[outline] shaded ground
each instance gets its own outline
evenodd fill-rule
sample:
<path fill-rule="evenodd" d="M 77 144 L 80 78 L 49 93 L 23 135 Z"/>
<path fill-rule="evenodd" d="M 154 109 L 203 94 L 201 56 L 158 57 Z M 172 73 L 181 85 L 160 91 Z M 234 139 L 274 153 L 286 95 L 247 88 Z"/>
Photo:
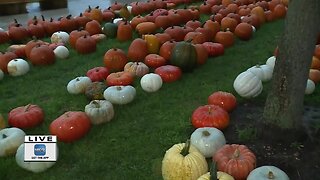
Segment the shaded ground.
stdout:
<path fill-rule="evenodd" d="M 257 167 L 264 165 L 272 165 L 278 167 L 286 172 L 292 180 L 320 180 L 319 171 L 320 173 L 320 155 L 319 157 L 320 149 L 320 117 L 320 108 L 308 106 L 305 107 L 305 119 L 312 124 L 308 128 L 308 134 L 313 136 L 313 142 L 308 136 L 300 141 L 294 139 L 288 140 L 289 144 L 281 143 L 280 142 L 268 143 L 268 139 L 258 139 L 256 136 L 257 131 L 255 122 L 262 116 L 263 109 L 263 105 L 246 103 L 238 106 L 237 109 L 232 112 L 231 117 L 231 122 L 230 126 L 224 133 L 225 136 L 229 144 L 233 143 L 244 144 L 248 146 L 256 155 L 257 159 Z M 274 136 L 281 136 L 281 133 L 274 132 Z"/>

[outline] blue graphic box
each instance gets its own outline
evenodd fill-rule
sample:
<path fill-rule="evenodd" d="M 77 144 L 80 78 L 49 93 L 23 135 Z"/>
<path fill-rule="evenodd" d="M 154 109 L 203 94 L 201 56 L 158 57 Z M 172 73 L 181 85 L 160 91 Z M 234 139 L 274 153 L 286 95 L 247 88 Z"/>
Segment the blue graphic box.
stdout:
<path fill-rule="evenodd" d="M 35 144 L 34 147 L 34 154 L 37 156 L 44 156 L 46 153 L 46 145 L 44 144 Z"/>

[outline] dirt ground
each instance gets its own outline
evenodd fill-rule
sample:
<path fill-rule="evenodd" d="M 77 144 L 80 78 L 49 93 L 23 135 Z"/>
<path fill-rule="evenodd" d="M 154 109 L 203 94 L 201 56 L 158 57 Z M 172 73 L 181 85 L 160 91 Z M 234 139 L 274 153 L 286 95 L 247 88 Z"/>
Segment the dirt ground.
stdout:
<path fill-rule="evenodd" d="M 256 133 L 257 133 L 256 122 L 262 115 L 263 109 L 263 104 L 260 105 L 247 103 L 249 104 L 240 104 L 230 115 L 231 123 L 229 128 L 227 128 L 224 132 L 228 144 L 245 144 L 256 154 L 257 162 L 257 167 L 265 165 L 271 165 L 276 166 L 287 173 L 291 180 L 320 180 L 320 174 L 319 176 L 320 168 L 320 130 L 316 131 L 315 125 L 319 125 L 320 117 L 319 119 L 320 112 L 320 108 L 308 106 L 305 107 L 305 112 L 304 116 L 306 120 L 314 124 L 309 127 L 308 134 L 313 136 L 313 140 L 311 140 L 307 134 L 302 140 L 288 139 L 289 143 L 275 142 L 270 143 L 268 139 L 264 138 L 257 138 Z M 275 131 L 273 136 L 282 136 Z"/>

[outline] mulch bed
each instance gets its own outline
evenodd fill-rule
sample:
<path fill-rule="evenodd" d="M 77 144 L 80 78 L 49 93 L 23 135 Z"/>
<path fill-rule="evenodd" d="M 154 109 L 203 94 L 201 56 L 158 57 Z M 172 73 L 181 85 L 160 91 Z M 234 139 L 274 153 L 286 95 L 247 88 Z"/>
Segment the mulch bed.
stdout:
<path fill-rule="evenodd" d="M 231 114 L 231 120 L 230 125 L 224 132 L 228 144 L 236 143 L 237 144 L 245 144 L 256 154 L 257 160 L 257 167 L 265 165 L 273 165 L 285 171 L 292 180 L 302 180 L 309 179 L 315 180 L 320 179 L 319 173 L 320 171 L 320 130 L 316 131 L 316 125 L 319 126 L 320 116 L 320 108 L 310 106 L 306 106 L 305 109 L 304 119 L 312 124 L 308 126 L 307 134 L 304 139 L 296 140 L 298 139 L 288 139 L 287 143 L 281 142 L 274 142 L 270 143 L 270 140 L 263 138 L 258 138 L 256 135 L 256 123 L 262 116 L 264 105 L 262 104 L 245 103 L 238 106 Z M 281 134 L 275 131 L 273 136 L 281 136 Z"/>

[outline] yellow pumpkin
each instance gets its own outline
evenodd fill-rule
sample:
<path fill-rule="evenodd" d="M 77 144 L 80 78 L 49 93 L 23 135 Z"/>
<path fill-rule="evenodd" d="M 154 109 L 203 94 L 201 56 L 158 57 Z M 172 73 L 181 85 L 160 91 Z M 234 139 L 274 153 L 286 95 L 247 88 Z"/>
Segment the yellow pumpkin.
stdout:
<path fill-rule="evenodd" d="M 190 139 L 186 143 L 174 144 L 171 148 L 167 150 L 164 157 L 162 161 L 162 176 L 164 180 L 196 180 L 203 174 L 208 171 L 208 165 L 205 158 L 195 147 L 190 144 Z"/>
<path fill-rule="evenodd" d="M 158 39 L 155 35 L 151 34 L 147 35 L 143 35 L 142 38 L 147 42 L 147 46 L 149 54 L 157 54 L 159 53 L 160 45 L 161 45 Z"/>
<path fill-rule="evenodd" d="M 218 171 L 217 174 L 217 180 L 234 180 L 234 178 L 230 175 L 224 172 L 220 171 Z M 206 172 L 208 173 L 202 175 L 202 176 L 197 179 L 198 180 L 210 180 L 210 172 Z"/>
<path fill-rule="evenodd" d="M 0 113 L 0 130 L 5 128 L 6 126 L 5 120 L 4 119 L 2 115 Z"/>

